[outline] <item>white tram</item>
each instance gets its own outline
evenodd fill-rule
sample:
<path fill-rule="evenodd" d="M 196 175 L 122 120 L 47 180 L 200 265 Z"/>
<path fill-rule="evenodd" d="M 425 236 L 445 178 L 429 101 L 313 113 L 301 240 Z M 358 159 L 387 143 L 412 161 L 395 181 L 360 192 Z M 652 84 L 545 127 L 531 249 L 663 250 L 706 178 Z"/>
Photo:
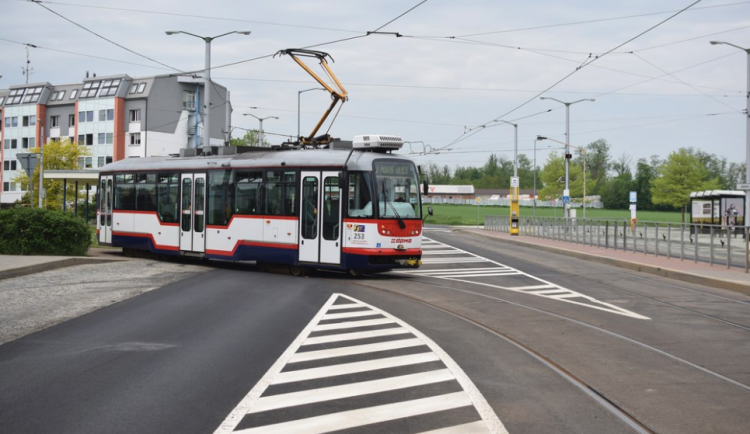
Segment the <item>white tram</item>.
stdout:
<path fill-rule="evenodd" d="M 234 261 L 253 260 L 263 266 L 273 264 L 288 266 L 295 275 L 312 268 L 343 269 L 354 273 L 380 271 L 401 267 L 418 267 L 421 263 L 422 213 L 418 170 L 410 159 L 390 154 L 391 150 L 400 148 L 403 142 L 397 136 L 356 136 L 353 143 L 331 145 L 334 149 L 259 150 L 231 155 L 133 158 L 109 164 L 100 170 L 97 230 L 100 244 L 165 254 L 193 256 Z M 235 151 L 230 148 L 221 148 L 218 153 Z"/>

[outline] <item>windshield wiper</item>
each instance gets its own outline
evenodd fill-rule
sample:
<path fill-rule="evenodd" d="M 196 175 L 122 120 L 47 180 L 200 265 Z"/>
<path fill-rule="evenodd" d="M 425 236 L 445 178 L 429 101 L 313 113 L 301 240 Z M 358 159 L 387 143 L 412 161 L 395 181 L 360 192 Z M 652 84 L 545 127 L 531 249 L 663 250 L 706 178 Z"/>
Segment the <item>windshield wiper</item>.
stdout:
<path fill-rule="evenodd" d="M 398 213 L 395 207 L 392 202 L 388 201 L 386 193 L 385 180 L 382 181 L 383 201 L 389 204 L 394 214 L 398 221 L 400 229 L 405 229 L 406 227 L 405 223 Z"/>

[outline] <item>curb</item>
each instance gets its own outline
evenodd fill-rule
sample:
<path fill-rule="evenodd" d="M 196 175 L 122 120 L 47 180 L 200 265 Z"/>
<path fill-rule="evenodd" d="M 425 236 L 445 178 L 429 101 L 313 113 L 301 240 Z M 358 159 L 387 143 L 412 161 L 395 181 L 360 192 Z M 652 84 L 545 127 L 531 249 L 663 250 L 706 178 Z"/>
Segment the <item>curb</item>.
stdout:
<path fill-rule="evenodd" d="M 643 272 L 690 283 L 699 284 L 732 291 L 748 295 L 750 295 L 750 284 L 736 281 L 713 278 L 687 272 L 618 259 L 603 257 L 583 252 L 552 246 L 540 245 L 524 241 L 494 237 L 487 237 L 473 231 L 467 231 L 460 228 L 453 228 L 457 231 L 486 239 L 492 239 L 497 241 L 564 255 L 626 269 L 633 271 Z"/>
<path fill-rule="evenodd" d="M 1 280 L 42 272 L 77 265 L 83 265 L 114 262 L 122 261 L 122 259 L 92 258 L 88 257 L 70 257 L 43 263 L 20 267 L 12 269 L 0 271 L 0 280 Z"/>

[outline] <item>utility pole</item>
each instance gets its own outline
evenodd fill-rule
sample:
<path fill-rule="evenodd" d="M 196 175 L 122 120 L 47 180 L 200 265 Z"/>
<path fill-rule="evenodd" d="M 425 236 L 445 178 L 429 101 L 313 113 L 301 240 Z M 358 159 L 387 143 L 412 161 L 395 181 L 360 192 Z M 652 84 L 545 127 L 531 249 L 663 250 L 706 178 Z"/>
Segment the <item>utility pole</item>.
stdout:
<path fill-rule="evenodd" d="M 546 97 L 540 97 L 541 100 L 553 100 L 566 106 L 566 131 L 565 154 L 565 185 L 563 198 L 567 196 L 569 202 L 569 165 L 570 147 L 570 132 L 569 111 L 570 105 L 580 102 L 587 101 L 594 102 L 596 99 L 583 99 L 571 102 L 565 102 L 554 98 Z M 563 216 L 566 221 L 569 217 L 569 203 L 564 203 Z"/>
<path fill-rule="evenodd" d="M 30 65 L 30 58 L 29 47 L 27 44 L 26 49 L 26 66 L 22 68 L 22 73 L 25 77 L 25 81 L 27 85 L 29 82 L 29 76 L 33 73 L 33 69 Z"/>

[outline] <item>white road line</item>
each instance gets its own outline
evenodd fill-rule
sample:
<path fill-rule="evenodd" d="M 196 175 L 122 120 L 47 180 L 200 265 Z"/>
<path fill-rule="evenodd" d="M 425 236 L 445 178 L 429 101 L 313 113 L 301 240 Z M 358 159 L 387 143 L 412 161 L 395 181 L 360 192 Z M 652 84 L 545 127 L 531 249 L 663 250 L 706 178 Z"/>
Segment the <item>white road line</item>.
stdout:
<path fill-rule="evenodd" d="M 497 267 L 477 267 L 473 268 L 465 268 L 443 269 L 421 269 L 405 271 L 397 271 L 395 272 L 406 274 L 429 274 L 446 272 L 447 273 L 453 273 L 462 271 L 471 272 L 479 271 L 496 270 L 499 268 Z"/>
<path fill-rule="evenodd" d="M 425 254 L 422 255 L 424 256 L 440 255 L 457 254 L 464 254 L 463 252 L 455 250 L 440 250 L 438 251 L 429 251 L 429 253 Z"/>
<path fill-rule="evenodd" d="M 409 417 L 468 406 L 472 403 L 463 391 L 449 394 L 407 401 L 325 415 L 304 419 L 242 430 L 236 433 L 249 434 L 271 433 L 276 434 L 296 434 L 302 432 L 310 434 L 322 433 Z"/>
<path fill-rule="evenodd" d="M 486 425 L 490 434 L 508 434 L 502 423 L 474 384 L 450 356 L 423 333 L 401 320 L 371 305 L 341 294 L 334 294 L 290 346 L 217 429 L 214 434 L 231 434 L 245 417 L 250 418 L 257 411 L 255 406 L 262 400 L 267 404 L 275 399 L 284 402 L 276 405 L 295 405 L 283 398 L 261 397 L 269 386 L 296 381 L 370 371 L 393 366 L 404 366 L 439 361 L 443 363 L 450 375 L 462 387 L 463 392 L 377 406 L 254 428 L 238 431 L 248 433 L 323 432 L 442 411 L 472 404 Z M 281 372 L 301 346 L 307 342 L 311 344 L 364 338 L 380 334 L 400 334 L 405 332 L 411 334 L 432 352 L 394 357 L 294 371 Z M 310 338 L 310 334 L 321 327 L 319 323 L 338 299 L 345 299 L 384 315 L 384 319 L 399 326 L 393 329 L 374 330 L 363 332 L 348 333 Z M 359 387 L 350 384 L 348 389 L 356 396 L 367 393 L 368 387 Z M 403 379 L 383 379 L 374 384 L 404 384 Z M 282 395 L 287 398 L 302 399 L 306 392 L 298 391 Z M 343 385 L 335 389 L 323 389 L 340 393 L 347 388 Z M 307 393 L 308 397 L 324 394 L 319 390 Z M 354 327 L 373 321 L 356 321 Z M 430 373 L 411 374 L 419 378 Z"/>
<path fill-rule="evenodd" d="M 472 274 L 464 273 L 465 268 L 456 268 L 456 274 L 452 275 L 448 274 L 432 275 L 429 268 L 415 272 L 410 270 L 398 271 L 399 274 L 409 274 L 420 276 L 431 277 L 517 292 L 556 300 L 637 319 L 650 320 L 650 318 L 577 292 L 568 289 L 532 275 L 497 262 L 457 248 L 458 251 L 471 255 L 472 259 L 466 259 L 462 258 L 449 260 L 445 258 L 435 259 L 423 259 L 423 265 L 474 262 L 484 262 L 495 264 L 499 270 L 511 270 L 517 273 L 509 274 L 499 274 L 495 276 L 482 276 L 483 273 Z M 500 284 L 502 277 L 517 275 L 524 276 L 539 284 L 535 285 L 508 287 Z M 472 277 L 497 277 L 494 284 L 481 281 L 466 280 Z M 582 298 L 589 303 L 583 303 L 573 299 Z M 564 290 L 565 294 L 554 294 Z M 540 289 L 545 291 L 536 291 Z"/>
<path fill-rule="evenodd" d="M 470 423 L 444 428 L 418 433 L 419 434 L 485 434 L 489 432 L 486 425 L 483 421 L 478 421 Z"/>
<path fill-rule="evenodd" d="M 376 370 L 431 362 L 440 360 L 438 356 L 432 352 L 402 356 L 391 357 L 365 361 L 334 365 L 279 373 L 274 380 L 272 384 L 281 384 L 337 376 L 371 371 Z"/>
<path fill-rule="evenodd" d="M 393 323 L 395 321 L 385 318 L 383 319 L 364 320 L 358 321 L 353 321 L 331 324 L 318 325 L 311 331 L 322 331 L 342 329 L 363 327 Z"/>
<path fill-rule="evenodd" d="M 363 307 L 363 306 L 357 303 L 349 303 L 347 304 L 343 304 L 333 305 L 328 309 L 331 310 L 350 309 L 355 308 L 359 308 Z"/>
<path fill-rule="evenodd" d="M 433 276 L 436 277 L 446 277 L 444 278 L 453 277 L 463 277 L 467 278 L 476 277 L 488 277 L 501 276 L 505 276 L 522 275 L 518 272 L 504 272 L 500 271 L 493 273 L 475 273 L 473 274 L 463 273 L 451 275 L 447 275 Z M 432 275 L 427 275 L 430 276 Z"/>
<path fill-rule="evenodd" d="M 369 344 L 352 346 L 322 350 L 318 351 L 300 352 L 296 353 L 288 362 L 293 363 L 330 358 L 347 356 L 350 355 L 363 354 L 425 345 L 418 339 L 414 338 L 412 339 L 405 339 Z"/>
<path fill-rule="evenodd" d="M 352 318 L 377 315 L 380 313 L 369 310 L 365 311 L 349 312 L 341 313 L 337 313 L 327 314 L 322 317 L 322 320 L 342 319 L 347 318 Z"/>
<path fill-rule="evenodd" d="M 434 371 L 413 374 L 329 387 L 261 397 L 253 407 L 250 413 L 256 413 L 283 408 L 358 396 L 366 394 L 371 394 L 448 381 L 456 380 L 448 369 L 443 369 Z"/>
<path fill-rule="evenodd" d="M 391 328 L 371 331 L 347 333 L 331 335 L 309 338 L 302 343 L 302 346 L 345 341 L 371 338 L 375 337 L 388 336 L 402 334 L 409 334 L 410 332 L 403 328 L 400 327 L 396 328 Z"/>

